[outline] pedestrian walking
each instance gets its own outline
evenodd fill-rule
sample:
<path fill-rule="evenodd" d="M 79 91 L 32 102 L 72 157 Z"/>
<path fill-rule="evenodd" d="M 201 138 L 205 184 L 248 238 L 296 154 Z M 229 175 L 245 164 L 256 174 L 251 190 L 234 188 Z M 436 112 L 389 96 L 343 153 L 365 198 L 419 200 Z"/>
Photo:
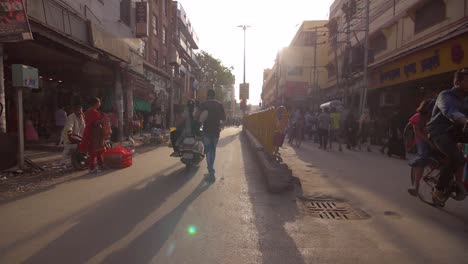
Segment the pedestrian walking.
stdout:
<path fill-rule="evenodd" d="M 324 108 L 321 114 L 319 115 L 318 120 L 319 138 L 320 144 L 320 148 L 326 150 L 328 143 L 329 132 L 330 130 L 331 124 L 331 120 L 328 108 Z"/>
<path fill-rule="evenodd" d="M 203 139 L 205 147 L 205 151 L 209 176 L 206 181 L 213 182 L 216 180 L 215 175 L 215 171 L 214 166 L 216 155 L 216 148 L 219 140 L 221 129 L 221 122 L 225 121 L 226 119 L 225 111 L 222 103 L 215 99 L 216 94 L 214 90 L 210 89 L 207 93 L 207 101 L 201 104 L 199 110 L 202 115 L 206 110 L 207 115 L 206 119 L 203 123 Z"/>
<path fill-rule="evenodd" d="M 403 132 L 406 122 L 404 122 L 404 119 L 399 111 L 395 111 L 390 121 L 390 138 L 387 144 L 388 150 L 387 154 L 390 158 L 393 155 L 397 156 L 402 159 L 406 159 L 406 152 L 404 143 Z"/>
<path fill-rule="evenodd" d="M 73 108 L 73 113 L 68 116 L 65 126 L 63 130 L 62 135 L 64 145 L 64 149 L 62 153 L 62 160 L 61 162 L 63 166 L 69 163 L 69 159 L 71 152 L 75 147 L 76 150 L 76 145 L 71 143 L 69 139 L 69 135 L 74 136 L 83 137 L 85 128 L 85 120 L 81 105 L 75 105 Z"/>
<path fill-rule="evenodd" d="M 86 111 L 85 116 L 85 129 L 82 141 L 80 147 L 80 151 L 83 153 L 89 153 L 90 156 L 89 161 L 89 173 L 95 173 L 99 172 L 102 167 L 103 169 L 103 160 L 102 155 L 105 150 L 105 130 L 104 126 L 105 118 L 98 110 L 101 106 L 101 102 L 99 98 L 95 98 L 91 100 L 91 107 Z M 98 164 L 99 168 L 96 168 L 96 159 Z"/>
<path fill-rule="evenodd" d="M 61 135 L 67 119 L 67 114 L 63 106 L 60 105 L 56 111 L 55 114 L 55 133 L 57 138 L 56 141 L 56 145 L 58 145 L 62 143 L 62 139 Z"/>
<path fill-rule="evenodd" d="M 340 134 L 341 114 L 337 111 L 337 109 L 333 107 L 331 110 L 330 119 L 331 117 L 331 125 L 329 143 L 329 148 L 332 149 L 332 142 L 335 141 L 338 143 L 339 147 L 339 151 L 343 151 L 342 150 L 340 135 Z"/>
<path fill-rule="evenodd" d="M 351 150 L 355 148 L 357 143 L 356 144 L 357 139 L 356 137 L 358 126 L 357 127 L 356 116 L 354 110 L 350 110 L 350 111 L 346 117 L 345 121 L 346 131 L 346 142 L 347 148 Z"/>
<path fill-rule="evenodd" d="M 359 139 L 358 147 L 360 151 L 362 147 L 362 145 L 366 146 L 368 152 L 371 152 L 370 143 L 371 122 L 369 110 L 365 109 L 361 116 L 359 120 L 359 127 L 358 134 Z"/>

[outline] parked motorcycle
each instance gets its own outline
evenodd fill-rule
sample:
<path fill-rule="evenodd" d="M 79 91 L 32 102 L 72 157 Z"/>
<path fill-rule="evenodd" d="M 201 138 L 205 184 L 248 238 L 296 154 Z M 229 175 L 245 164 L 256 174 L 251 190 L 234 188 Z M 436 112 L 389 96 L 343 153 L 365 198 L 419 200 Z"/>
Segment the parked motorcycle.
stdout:
<path fill-rule="evenodd" d="M 76 170 L 84 170 L 88 168 L 89 162 L 89 157 L 88 152 L 84 154 L 80 152 L 79 147 L 81 143 L 82 139 L 82 137 L 75 135 L 69 134 L 68 136 L 70 143 L 71 144 L 75 145 L 72 152 L 71 157 L 71 161 L 72 167 Z M 108 149 L 112 148 L 112 144 L 108 139 L 106 142 L 106 148 Z"/>

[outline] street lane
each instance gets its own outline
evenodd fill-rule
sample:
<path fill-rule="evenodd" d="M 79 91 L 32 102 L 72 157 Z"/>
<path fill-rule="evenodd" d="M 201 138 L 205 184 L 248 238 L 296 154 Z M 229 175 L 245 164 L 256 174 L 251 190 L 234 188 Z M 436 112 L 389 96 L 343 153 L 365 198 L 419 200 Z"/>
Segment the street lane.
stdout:
<path fill-rule="evenodd" d="M 360 221 L 366 223 L 355 230 L 361 233 L 357 237 L 362 240 L 368 240 L 379 247 L 384 247 L 381 255 L 382 261 L 389 260 L 411 263 L 467 263 L 468 257 L 468 201 L 457 202 L 453 200 L 449 200 L 445 209 L 439 209 L 432 207 L 409 195 L 407 191 L 410 183 L 409 176 L 410 169 L 406 161 L 388 157 L 382 154 L 375 148 L 373 153 L 352 151 L 337 152 L 337 145 L 333 151 L 325 151 L 318 149 L 317 145 L 307 141 L 300 149 L 289 147 L 283 150 L 283 157 L 291 166 L 295 175 L 301 178 L 304 192 L 303 196 L 314 197 L 323 195 L 343 199 L 357 207 L 362 209 L 372 217 L 368 220 Z M 350 238 L 343 235 L 343 239 L 354 244 Z"/>
<path fill-rule="evenodd" d="M 408 168 L 403 161 L 384 157 L 379 153 L 343 152 L 323 152 L 307 141 L 301 149 L 282 148 L 283 158 L 289 162 L 295 176 L 301 178 L 303 195 L 307 197 L 325 196 L 343 199 L 354 207 L 364 210 L 371 218 L 363 220 L 326 220 L 313 217 L 304 212 L 293 192 L 270 194 L 247 142 L 236 128 L 228 128 L 223 131 L 219 144 L 216 166 L 218 180 L 212 186 L 202 181 L 207 172 L 205 162 L 198 169 L 188 170 L 176 159 L 169 158 L 170 148 L 159 148 L 136 156 L 132 167 L 92 177 L 86 175 L 37 194 L 0 206 L 0 236 L 0 263 L 249 263 L 277 264 L 292 263 L 466 263 L 468 240 L 466 203 L 451 202 L 446 211 L 433 208 L 406 194 Z"/>

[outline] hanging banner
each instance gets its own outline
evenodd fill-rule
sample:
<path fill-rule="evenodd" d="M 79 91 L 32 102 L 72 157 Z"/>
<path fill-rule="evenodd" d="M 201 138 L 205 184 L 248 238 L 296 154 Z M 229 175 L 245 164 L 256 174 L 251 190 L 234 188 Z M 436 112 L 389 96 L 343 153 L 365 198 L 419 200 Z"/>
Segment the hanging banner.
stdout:
<path fill-rule="evenodd" d="M 28 20 L 27 14 L 25 10 L 24 5 L 22 0 L 0 0 L 0 42 L 15 42 L 33 39 Z"/>

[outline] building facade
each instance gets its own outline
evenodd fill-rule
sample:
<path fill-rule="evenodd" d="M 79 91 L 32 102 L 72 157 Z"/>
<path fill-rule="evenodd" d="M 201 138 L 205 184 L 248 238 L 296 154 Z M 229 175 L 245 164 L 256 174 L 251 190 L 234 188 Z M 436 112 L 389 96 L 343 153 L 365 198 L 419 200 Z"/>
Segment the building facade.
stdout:
<path fill-rule="evenodd" d="M 292 107 L 300 106 L 303 107 L 311 107 L 311 104 L 318 104 L 318 97 L 328 79 L 328 74 L 325 69 L 328 62 L 327 44 L 326 41 L 328 37 L 326 25 L 328 21 L 304 21 L 288 47 L 284 48 L 278 53 L 274 66 L 270 69 L 264 71 L 264 78 L 262 95 L 263 107 L 267 107 L 279 104 L 283 104 Z"/>
<path fill-rule="evenodd" d="M 453 73 L 458 69 L 468 66 L 468 59 L 466 55 L 468 48 L 468 20 L 467 16 L 468 8 L 468 0 L 414 0 L 378 1 L 370 1 L 369 52 L 369 61 L 368 96 L 366 104 L 374 115 L 384 114 L 389 109 L 398 109 L 408 115 L 414 111 L 422 99 L 434 96 L 443 89 L 451 88 L 453 84 Z M 350 105 L 357 107 L 363 85 L 362 81 L 363 71 L 363 50 L 365 22 L 362 18 L 365 14 L 365 1 L 355 1 L 341 0 L 336 2 L 331 6 L 330 20 L 337 22 L 337 31 L 336 35 L 339 43 L 336 48 L 340 82 L 336 85 L 336 79 L 330 78 L 327 88 L 346 90 L 349 98 Z M 347 7 L 355 5 L 354 11 L 349 14 L 349 31 L 347 31 L 348 23 L 346 19 Z M 331 68 L 335 68 L 335 60 L 330 60 Z M 336 51 L 332 46 L 328 52 L 332 54 Z"/>

